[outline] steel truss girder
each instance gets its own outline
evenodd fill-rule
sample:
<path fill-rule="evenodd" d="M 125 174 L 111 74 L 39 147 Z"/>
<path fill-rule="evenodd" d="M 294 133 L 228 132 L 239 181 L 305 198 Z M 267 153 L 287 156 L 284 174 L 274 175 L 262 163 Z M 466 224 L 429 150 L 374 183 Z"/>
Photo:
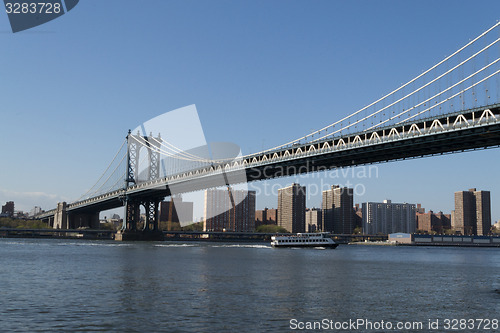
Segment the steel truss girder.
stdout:
<path fill-rule="evenodd" d="M 159 216 L 158 211 L 159 203 L 162 199 L 149 199 L 147 200 L 142 202 L 143 207 L 144 206 L 146 213 L 146 219 L 144 225 L 143 230 L 151 230 L 155 231 L 159 229 L 158 226 Z"/>
<path fill-rule="evenodd" d="M 126 205 L 126 214 L 122 228 L 124 230 L 137 231 L 138 224 L 140 221 L 140 209 L 142 205 L 145 210 L 145 221 L 142 230 L 150 230 L 154 231 L 159 230 L 159 204 L 164 198 L 145 198 L 137 199 L 127 198 L 125 205 Z"/>
<path fill-rule="evenodd" d="M 127 178 L 126 180 L 127 184 L 133 183 L 135 184 L 136 183 L 138 168 L 138 147 L 137 142 L 133 141 L 134 142 L 129 142 L 128 147 L 128 173 Z"/>

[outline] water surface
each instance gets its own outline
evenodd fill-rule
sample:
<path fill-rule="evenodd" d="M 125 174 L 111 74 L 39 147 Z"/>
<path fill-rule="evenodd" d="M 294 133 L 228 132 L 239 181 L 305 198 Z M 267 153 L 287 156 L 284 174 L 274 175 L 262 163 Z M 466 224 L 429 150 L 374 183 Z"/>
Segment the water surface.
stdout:
<path fill-rule="evenodd" d="M 290 320 L 295 318 L 297 322 L 313 322 L 325 319 L 339 322 L 363 318 L 370 321 L 420 321 L 427 326 L 429 319 L 442 321 L 447 318 L 470 319 L 497 319 L 500 311 L 500 294 L 494 290 L 500 288 L 500 254 L 497 248 L 442 248 L 438 247 L 340 246 L 335 250 L 301 249 L 272 249 L 266 244 L 243 245 L 219 243 L 136 242 L 132 243 L 105 241 L 36 239 L 0 239 L 0 326 L 3 332 L 65 331 L 171 332 L 290 332 Z"/>

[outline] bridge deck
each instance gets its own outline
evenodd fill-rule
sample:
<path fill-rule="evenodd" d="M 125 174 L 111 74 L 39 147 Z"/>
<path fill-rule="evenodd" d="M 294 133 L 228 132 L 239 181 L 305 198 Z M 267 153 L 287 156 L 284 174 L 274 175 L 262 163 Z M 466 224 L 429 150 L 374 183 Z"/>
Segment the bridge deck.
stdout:
<path fill-rule="evenodd" d="M 491 148 L 500 146 L 500 106 L 496 104 L 490 106 L 409 122 L 395 126 L 389 126 L 330 139 L 289 147 L 276 151 L 270 151 L 257 155 L 248 156 L 243 159 L 232 161 L 224 165 L 217 165 L 143 183 L 67 205 L 68 212 L 77 213 L 106 210 L 123 206 L 125 197 L 137 198 L 144 197 L 165 197 L 171 195 L 171 188 L 175 188 L 175 193 L 185 193 L 223 185 L 224 178 L 231 184 L 247 181 L 254 181 L 345 167 L 355 166 L 471 150 Z M 40 215 L 39 218 L 48 218 L 54 215 L 55 209 Z"/>

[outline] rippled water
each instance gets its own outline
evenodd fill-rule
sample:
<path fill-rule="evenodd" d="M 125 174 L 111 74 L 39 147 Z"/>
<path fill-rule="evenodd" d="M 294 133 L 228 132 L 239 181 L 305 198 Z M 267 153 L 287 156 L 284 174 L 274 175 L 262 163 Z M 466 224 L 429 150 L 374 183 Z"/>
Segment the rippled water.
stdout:
<path fill-rule="evenodd" d="M 290 319 L 300 322 L 328 320 L 345 321 L 363 318 L 372 321 L 420 321 L 427 325 L 429 319 L 463 318 L 468 319 L 499 318 L 500 294 L 494 290 L 500 288 L 500 249 L 367 246 L 340 246 L 335 250 L 293 249 L 273 249 L 266 245 L 244 245 L 217 243 L 192 243 L 148 242 L 124 243 L 108 241 L 66 240 L 0 239 L 0 330 L 10 332 L 65 331 L 170 332 L 277 332 L 290 331 Z"/>

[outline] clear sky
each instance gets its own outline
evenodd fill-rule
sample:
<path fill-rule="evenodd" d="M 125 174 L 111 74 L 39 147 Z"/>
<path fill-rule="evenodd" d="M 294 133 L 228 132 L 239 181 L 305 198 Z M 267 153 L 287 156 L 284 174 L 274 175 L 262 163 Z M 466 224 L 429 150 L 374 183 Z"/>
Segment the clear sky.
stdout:
<path fill-rule="evenodd" d="M 167 111 L 195 103 L 208 142 L 229 141 L 240 145 L 244 155 L 287 142 L 333 122 L 355 111 L 412 78 L 439 61 L 500 20 L 500 1 L 490 1 L 364 1 L 306 0 L 224 1 L 156 0 L 140 1 L 118 0 L 82 0 L 71 12 L 42 26 L 15 34 L 11 33 L 6 12 L 0 12 L 1 67 L 0 76 L 2 103 L 0 110 L 0 203 L 13 199 L 18 210 L 29 210 L 36 205 L 49 210 L 57 201 L 78 199 L 95 182 L 123 142 L 128 129 Z M 348 180 L 364 189 L 355 198 L 356 203 L 391 199 L 395 202 L 421 203 L 427 209 L 449 213 L 453 208 L 453 192 L 473 187 L 491 191 L 493 220 L 500 220 L 500 181 L 498 171 L 500 149 L 481 151 L 377 165 L 378 176 L 369 178 L 319 175 L 270 181 L 267 186 L 287 185 L 294 181 L 304 184 L 345 184 Z M 262 195 L 257 198 L 257 208 L 276 207 L 276 197 Z M 321 195 L 309 195 L 308 207 L 320 206 Z M 262 189 L 263 182 L 250 185 Z"/>

